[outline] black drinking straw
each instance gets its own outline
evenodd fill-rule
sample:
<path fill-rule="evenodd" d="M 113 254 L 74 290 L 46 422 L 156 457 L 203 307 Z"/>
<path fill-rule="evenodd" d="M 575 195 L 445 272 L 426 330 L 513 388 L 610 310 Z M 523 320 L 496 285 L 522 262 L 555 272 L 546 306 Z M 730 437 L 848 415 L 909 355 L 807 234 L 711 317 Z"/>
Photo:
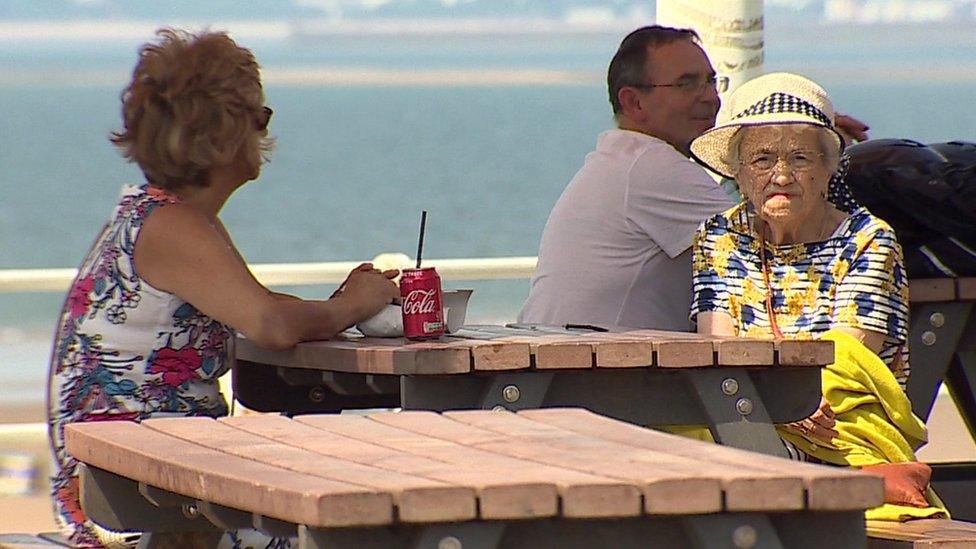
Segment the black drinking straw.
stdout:
<path fill-rule="evenodd" d="M 416 268 L 420 269 L 422 256 L 424 240 L 426 220 L 427 216 L 427 211 L 423 209 L 421 220 L 417 254 L 416 263 Z"/>

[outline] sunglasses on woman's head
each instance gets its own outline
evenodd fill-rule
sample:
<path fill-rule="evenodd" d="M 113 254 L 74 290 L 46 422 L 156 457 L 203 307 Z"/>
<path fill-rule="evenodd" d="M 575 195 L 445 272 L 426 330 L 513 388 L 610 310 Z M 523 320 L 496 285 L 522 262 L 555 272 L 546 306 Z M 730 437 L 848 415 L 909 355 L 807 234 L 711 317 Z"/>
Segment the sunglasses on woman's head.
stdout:
<path fill-rule="evenodd" d="M 271 118 L 273 114 L 273 111 L 270 107 L 264 106 L 262 108 L 262 115 L 258 120 L 257 129 L 260 131 L 267 129 Z"/>

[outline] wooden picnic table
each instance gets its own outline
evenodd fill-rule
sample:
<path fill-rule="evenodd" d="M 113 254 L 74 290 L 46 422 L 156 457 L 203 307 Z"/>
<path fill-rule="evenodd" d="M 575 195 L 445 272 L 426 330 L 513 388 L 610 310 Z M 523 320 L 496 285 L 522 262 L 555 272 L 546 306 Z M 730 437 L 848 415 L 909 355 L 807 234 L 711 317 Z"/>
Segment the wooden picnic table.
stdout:
<path fill-rule="evenodd" d="M 976 442 L 976 316 L 973 312 L 976 301 L 976 278 L 914 279 L 910 286 L 910 298 L 911 312 L 909 346 L 911 357 L 912 371 L 907 390 L 915 412 L 922 420 L 927 420 L 941 384 L 945 383 L 971 434 Z"/>
<path fill-rule="evenodd" d="M 109 529 L 161 533 L 257 528 L 275 536 L 297 537 L 299 548 L 408 547 L 440 549 L 518 547 L 865 547 L 864 510 L 883 502 L 883 480 L 850 470 L 789 461 L 649 430 L 579 409 L 550 409 L 513 412 L 476 411 L 309 415 L 291 418 L 273 414 L 221 418 L 173 418 L 131 422 L 74 423 L 65 427 L 67 450 L 82 462 L 82 505 L 89 517 Z"/>
<path fill-rule="evenodd" d="M 928 420 L 941 385 L 945 385 L 974 442 L 976 439 L 976 313 L 976 278 L 942 278 L 938 279 L 915 279 L 910 282 L 910 322 L 909 341 L 911 372 L 907 387 L 907 393 L 912 403 L 914 412 L 924 421 Z M 933 464 L 932 483 L 955 517 L 976 522 L 976 500 L 972 496 L 976 483 L 976 454 L 967 461 Z"/>
<path fill-rule="evenodd" d="M 410 342 L 400 338 L 367 338 L 345 334 L 334 340 L 303 343 L 284 351 L 267 350 L 239 337 L 237 343 L 234 379 L 236 397 L 246 406 L 263 411 L 282 411 L 290 414 L 360 407 L 397 406 L 407 410 L 505 409 L 511 410 L 574 406 L 643 426 L 706 425 L 718 443 L 784 457 L 787 452 L 772 426 L 809 417 L 820 401 L 820 368 L 833 360 L 833 342 L 752 340 L 653 330 L 632 330 L 616 332 L 577 331 L 551 327 L 513 328 L 498 326 L 468 326 L 452 336 L 429 342 Z"/>

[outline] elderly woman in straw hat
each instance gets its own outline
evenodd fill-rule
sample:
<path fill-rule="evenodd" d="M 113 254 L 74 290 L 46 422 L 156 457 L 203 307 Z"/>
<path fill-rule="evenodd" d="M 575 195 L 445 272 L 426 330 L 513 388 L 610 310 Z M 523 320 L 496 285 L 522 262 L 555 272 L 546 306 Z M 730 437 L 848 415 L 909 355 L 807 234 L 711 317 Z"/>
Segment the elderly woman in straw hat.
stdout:
<path fill-rule="evenodd" d="M 744 198 L 742 203 L 704 222 L 695 237 L 692 316 L 700 333 L 761 338 L 833 339 L 838 359 L 824 374 L 824 399 L 812 416 L 779 429 L 793 457 L 867 468 L 886 477 L 886 502 L 898 505 L 879 518 L 934 515 L 942 511 L 925 499 L 929 469 L 915 460 L 913 450 L 925 440 L 924 426 L 913 414 L 903 388 L 909 373 L 906 342 L 908 321 L 907 280 L 900 247 L 890 226 L 830 187 L 833 175 L 837 172 L 844 143 L 834 128 L 834 110 L 824 89 L 802 76 L 777 72 L 754 79 L 737 89 L 726 103 L 718 125 L 695 140 L 690 147 L 697 160 L 723 176 L 735 179 Z M 849 397 L 861 389 L 872 393 L 873 406 L 864 406 Z M 876 422 L 872 436 L 856 432 L 865 416 Z M 870 446 L 857 441 L 872 438 Z"/>

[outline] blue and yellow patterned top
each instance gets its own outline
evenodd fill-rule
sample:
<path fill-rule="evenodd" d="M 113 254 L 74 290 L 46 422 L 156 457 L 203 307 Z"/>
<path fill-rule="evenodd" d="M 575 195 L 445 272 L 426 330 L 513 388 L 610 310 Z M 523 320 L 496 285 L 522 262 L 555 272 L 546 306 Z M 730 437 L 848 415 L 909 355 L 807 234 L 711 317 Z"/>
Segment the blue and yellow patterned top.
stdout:
<path fill-rule="evenodd" d="M 859 206 L 825 241 L 775 246 L 767 244 L 766 252 L 776 321 L 785 337 L 799 339 L 814 338 L 834 327 L 846 326 L 883 333 L 886 337 L 880 355 L 903 387 L 909 374 L 907 343 L 908 319 L 908 281 L 901 248 L 891 227 Z M 759 239 L 748 223 L 746 207 L 743 203 L 711 218 L 701 225 L 694 239 L 692 321 L 702 312 L 725 312 L 732 317 L 737 336 L 764 338 L 773 337 L 765 304 L 766 292 L 759 252 Z"/>

